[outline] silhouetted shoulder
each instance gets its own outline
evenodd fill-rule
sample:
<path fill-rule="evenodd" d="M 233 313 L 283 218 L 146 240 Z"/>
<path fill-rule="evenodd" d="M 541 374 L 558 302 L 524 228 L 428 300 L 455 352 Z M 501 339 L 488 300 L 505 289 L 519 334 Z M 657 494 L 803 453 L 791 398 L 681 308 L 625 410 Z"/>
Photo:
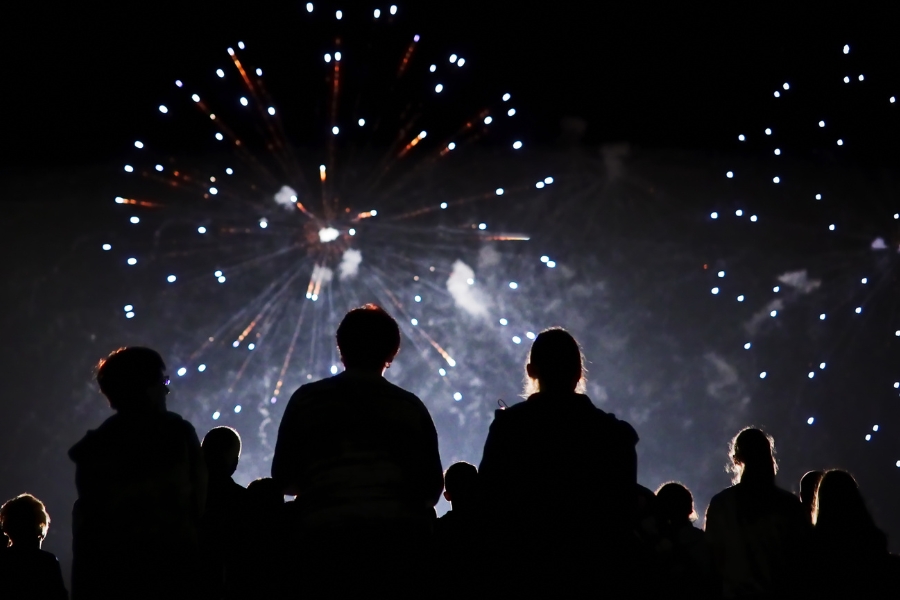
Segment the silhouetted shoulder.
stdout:
<path fill-rule="evenodd" d="M 604 429 L 608 434 L 616 435 L 623 443 L 635 445 L 640 440 L 636 431 L 628 422 L 618 419 L 614 414 L 606 412 L 596 407 L 588 396 L 583 394 L 573 394 L 562 397 L 549 397 L 539 393 L 531 395 L 526 401 L 520 402 L 504 409 L 495 410 L 495 417 L 492 426 L 501 429 L 523 422 L 542 419 L 547 412 L 566 412 L 576 418 L 593 420 L 595 427 Z"/>

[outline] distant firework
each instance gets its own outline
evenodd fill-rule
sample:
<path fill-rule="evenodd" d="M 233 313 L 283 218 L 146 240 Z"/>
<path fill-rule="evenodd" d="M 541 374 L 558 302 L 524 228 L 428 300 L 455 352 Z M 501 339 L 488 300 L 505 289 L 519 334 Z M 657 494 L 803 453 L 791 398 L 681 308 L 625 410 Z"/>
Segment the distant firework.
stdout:
<path fill-rule="evenodd" d="M 299 385 L 340 371 L 333 335 L 346 309 L 374 300 L 398 318 L 404 336 L 401 354 L 390 370 L 391 379 L 423 396 L 438 420 L 467 430 L 466 452 L 477 453 L 497 399 L 482 388 L 487 380 L 518 380 L 524 349 L 541 326 L 539 310 L 522 309 L 516 296 L 539 291 L 541 274 L 556 269 L 554 256 L 509 248 L 530 239 L 525 231 L 495 231 L 490 216 L 506 214 L 505 223 L 517 222 L 507 207 L 553 189 L 552 174 L 508 167 L 510 161 L 521 161 L 524 143 L 516 131 L 520 117 L 509 92 L 498 92 L 484 104 L 471 104 L 485 93 L 456 93 L 471 68 L 465 57 L 429 47 L 424 37 L 394 33 L 399 10 L 337 11 L 323 17 L 319 8 L 307 4 L 308 17 L 335 32 L 306 72 L 291 71 L 304 93 L 320 99 L 296 109 L 278 104 L 266 86 L 261 65 L 242 41 L 227 49 L 222 66 L 210 66 L 212 92 L 186 78 L 175 81 L 178 95 L 157 105 L 160 127 L 133 142 L 134 157 L 124 167 L 130 193 L 116 198 L 128 231 L 120 241 L 102 246 L 140 274 L 133 280 L 135 299 L 123 306 L 122 317 L 139 322 L 145 314 L 173 348 L 168 357 L 177 388 L 191 400 L 185 411 L 200 428 L 231 423 L 247 434 L 257 431 L 262 455 L 271 450 L 282 402 Z M 187 134 L 209 138 L 203 159 L 184 158 Z M 500 149 L 479 165 L 465 154 L 486 137 Z"/>
<path fill-rule="evenodd" d="M 823 442 L 845 437 L 863 445 L 876 439 L 895 410 L 900 378 L 900 314 L 895 310 L 900 293 L 900 205 L 896 180 L 885 171 L 878 174 L 876 149 L 896 135 L 899 109 L 890 80 L 869 76 L 846 44 L 807 72 L 774 86 L 758 114 L 746 115 L 746 126 L 732 134 L 737 151 L 759 156 L 759 161 L 723 171 L 731 186 L 730 196 L 719 199 L 707 216 L 718 237 L 741 240 L 714 265 L 709 265 L 707 283 L 711 294 L 730 304 L 743 321 L 741 348 L 753 357 L 761 397 L 784 398 L 790 427 L 811 426 Z M 868 372 L 877 365 L 894 365 L 886 371 Z"/>

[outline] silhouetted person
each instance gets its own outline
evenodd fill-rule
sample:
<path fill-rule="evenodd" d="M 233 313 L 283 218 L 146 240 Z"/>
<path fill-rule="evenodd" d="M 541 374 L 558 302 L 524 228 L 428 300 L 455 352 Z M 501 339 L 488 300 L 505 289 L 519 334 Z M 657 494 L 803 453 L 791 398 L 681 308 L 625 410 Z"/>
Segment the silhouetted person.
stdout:
<path fill-rule="evenodd" d="M 247 506 L 238 518 L 244 533 L 245 545 L 241 566 L 246 582 L 247 598 L 272 598 L 290 596 L 292 588 L 286 586 L 286 574 L 294 580 L 297 565 L 291 563 L 286 555 L 287 543 L 293 546 L 305 543 L 299 539 L 286 539 L 285 534 L 286 511 L 283 492 L 278 482 L 270 478 L 258 478 L 250 483 L 247 488 Z"/>
<path fill-rule="evenodd" d="M 583 357 L 577 341 L 564 329 L 556 328 L 544 331 L 534 340 L 526 367 L 528 400 L 497 411 L 486 441 L 479 471 L 484 490 L 487 513 L 494 524 L 495 553 L 501 594 L 549 592 L 571 594 L 602 581 L 604 592 L 621 596 L 630 593 L 623 585 L 632 585 L 626 568 L 632 564 L 638 436 L 630 425 L 595 407 L 587 396 L 578 392 L 583 387 Z"/>
<path fill-rule="evenodd" d="M 762 430 L 746 427 L 732 441 L 730 455 L 735 484 L 713 497 L 706 513 L 705 531 L 718 575 L 722 583 L 723 598 L 781 598 L 798 592 L 798 583 L 805 577 L 804 563 L 810 532 L 809 520 L 798 497 L 776 486 L 775 477 L 777 468 L 774 456 L 774 441 Z"/>
<path fill-rule="evenodd" d="M 9 540 L 9 547 L 0 550 L 0 596 L 5 600 L 66 600 L 68 596 L 63 580 L 59 563 L 55 555 L 40 548 L 49 528 L 50 518 L 42 502 L 30 494 L 23 494 L 4 503 L 0 509 L 0 527 Z"/>
<path fill-rule="evenodd" d="M 444 474 L 445 489 L 444 498 L 451 503 L 451 509 L 438 519 L 436 526 L 436 536 L 435 541 L 442 564 L 453 564 L 463 560 L 478 564 L 483 556 L 483 547 L 484 525 L 481 508 L 481 494 L 479 476 L 476 466 L 466 462 L 457 462 L 450 466 Z M 446 597 L 456 597 L 460 594 L 471 593 L 474 582 L 472 577 L 450 577 L 445 580 L 444 585 L 452 589 L 452 593 L 445 593 Z"/>
<path fill-rule="evenodd" d="M 800 498 L 801 502 L 808 513 L 811 522 L 812 524 L 814 509 L 814 502 L 817 488 L 823 475 L 823 471 L 809 471 L 801 478 L 800 485 Z"/>
<path fill-rule="evenodd" d="M 98 364 L 96 375 L 99 386 L 115 413 L 96 429 L 91 431 L 68 452 L 75 464 L 78 498 L 73 511 L 73 558 L 72 591 L 74 600 L 91 600 L 111 598 L 195 598 L 198 591 L 198 540 L 200 519 L 205 503 L 207 474 L 196 433 L 191 424 L 166 409 L 169 380 L 160 354 L 148 348 L 130 347 L 116 350 Z"/>
<path fill-rule="evenodd" d="M 355 590 L 371 592 L 371 584 L 391 593 L 409 585 L 422 574 L 418 563 L 427 559 L 421 547 L 431 539 L 435 517 L 434 508 L 444 487 L 436 430 L 426 407 L 416 396 L 387 381 L 382 375 L 399 351 L 400 333 L 395 320 L 380 308 L 370 304 L 347 313 L 337 331 L 337 344 L 345 372 L 299 388 L 288 403 L 280 426 L 271 472 L 285 494 L 297 496 L 290 508 L 293 535 L 303 539 L 308 552 L 304 561 L 312 584 L 327 586 L 317 593 L 349 593 Z"/>
<path fill-rule="evenodd" d="M 689 489 L 677 482 L 670 482 L 661 486 L 656 493 L 658 513 L 662 540 L 659 549 L 666 572 L 667 584 L 672 589 L 679 589 L 687 596 L 695 598 L 710 598 L 718 596 L 718 584 L 712 564 L 712 559 L 704 537 L 704 532 L 693 525 L 697 517 L 694 507 L 693 497 Z"/>
<path fill-rule="evenodd" d="M 814 506 L 814 533 L 813 556 L 815 561 L 812 578 L 817 584 L 817 597 L 896 598 L 900 590 L 900 583 L 887 550 L 887 536 L 876 526 L 854 479 L 848 472 L 840 470 L 829 470 L 823 474 L 818 486 Z"/>
<path fill-rule="evenodd" d="M 208 474 L 207 498 L 205 512 L 202 519 L 201 540 L 204 580 L 204 595 L 208 598 L 226 598 L 239 597 L 243 594 L 238 581 L 242 568 L 239 553 L 245 542 L 244 537 L 237 525 L 237 515 L 243 515 L 247 508 L 247 490 L 235 482 L 232 477 L 238 465 L 241 451 L 241 439 L 237 431 L 229 427 L 217 427 L 210 430 L 203 439 L 201 447 Z"/>

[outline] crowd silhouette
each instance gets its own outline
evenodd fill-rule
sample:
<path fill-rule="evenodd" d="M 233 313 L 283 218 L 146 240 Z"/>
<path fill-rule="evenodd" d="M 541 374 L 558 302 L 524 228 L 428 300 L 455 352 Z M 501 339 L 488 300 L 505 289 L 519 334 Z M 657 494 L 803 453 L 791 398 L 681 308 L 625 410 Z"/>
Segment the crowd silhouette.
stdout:
<path fill-rule="evenodd" d="M 843 470 L 809 471 L 800 482 L 800 498 L 777 486 L 773 439 L 759 428 L 745 427 L 729 444 L 734 484 L 713 497 L 700 530 L 690 489 L 678 482 L 668 482 L 654 492 L 637 484 L 637 433 L 631 425 L 596 407 L 584 392 L 584 359 L 578 342 L 562 328 L 545 329 L 534 340 L 526 366 L 526 401 L 496 411 L 479 466 L 459 461 L 443 472 L 435 426 L 423 401 L 383 377 L 400 349 L 400 329 L 389 313 L 371 304 L 349 311 L 335 334 L 344 372 L 300 387 L 291 397 L 280 423 L 270 478 L 256 479 L 246 489 L 232 479 L 241 457 L 241 435 L 231 427 L 214 427 L 200 441 L 192 425 L 166 408 L 169 381 L 162 356 L 147 347 L 117 349 L 99 363 L 95 377 L 114 414 L 72 447 L 78 497 L 73 509 L 72 599 L 210 599 L 305 597 L 468 597 L 749 598 L 898 597 L 900 570 L 851 475 Z M 40 548 L 51 520 L 39 499 L 24 493 L 0 507 L 0 519 L 6 547 L 0 551 L 0 598 L 68 598 L 57 558 Z M 434 508 L 442 493 L 452 508 L 438 520 Z"/>

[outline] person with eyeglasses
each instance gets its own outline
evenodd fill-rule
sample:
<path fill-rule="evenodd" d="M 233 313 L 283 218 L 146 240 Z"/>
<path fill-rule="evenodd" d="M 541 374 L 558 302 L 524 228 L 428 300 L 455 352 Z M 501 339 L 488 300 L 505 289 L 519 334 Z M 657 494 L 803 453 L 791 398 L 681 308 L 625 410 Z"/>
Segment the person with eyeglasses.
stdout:
<path fill-rule="evenodd" d="M 146 347 L 126 347 L 114 351 L 97 365 L 96 380 L 114 413 L 96 429 L 90 431 L 68 452 L 76 467 L 77 500 L 73 510 L 73 549 L 72 600 L 116 598 L 195 598 L 198 591 L 198 531 L 206 498 L 207 472 L 194 426 L 166 407 L 170 381 L 161 355 Z"/>

